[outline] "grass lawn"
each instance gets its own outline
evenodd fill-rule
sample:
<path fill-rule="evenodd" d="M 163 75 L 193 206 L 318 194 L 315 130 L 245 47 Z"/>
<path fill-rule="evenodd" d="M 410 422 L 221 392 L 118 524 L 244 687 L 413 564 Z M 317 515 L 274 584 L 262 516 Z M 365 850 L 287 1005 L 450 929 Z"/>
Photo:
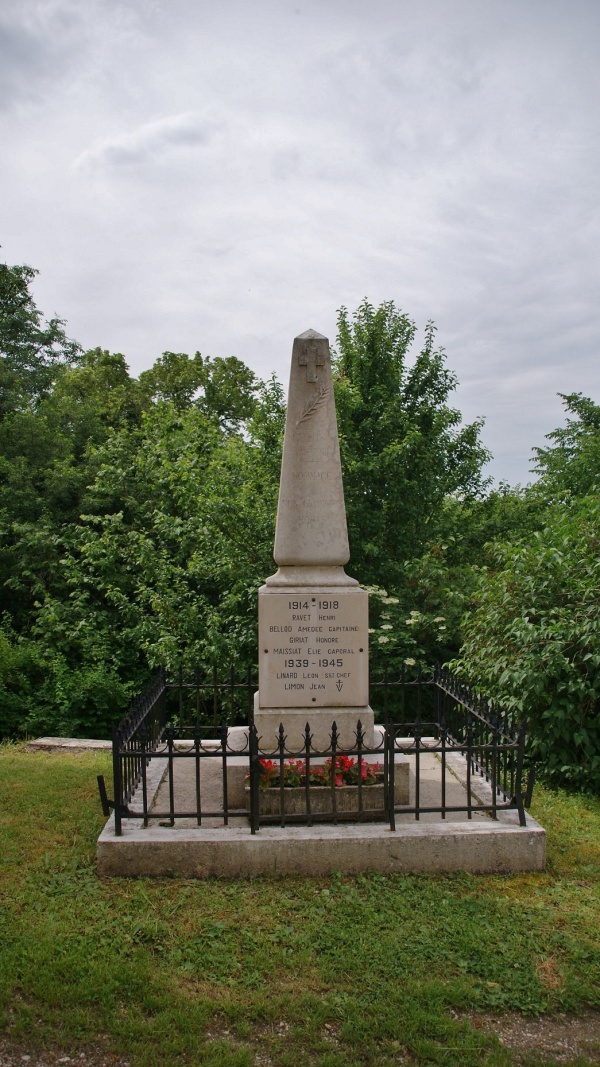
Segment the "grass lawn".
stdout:
<path fill-rule="evenodd" d="M 95 873 L 95 840 L 103 824 L 95 782 L 96 773 L 110 774 L 108 754 L 63 755 L 28 752 L 8 744 L 0 747 L 0 1037 L 35 1049 L 60 1050 L 64 1056 L 92 1048 L 127 1059 L 132 1067 L 168 1067 L 185 1064 L 230 1067 L 271 1064 L 281 1067 L 384 1067 L 401 1064 L 505 1065 L 554 1061 L 518 1058 L 472 1017 L 489 1013 L 580 1013 L 600 1006 L 600 801 L 537 788 L 532 814 L 548 829 L 548 872 L 506 876 L 373 874 L 312 879 L 216 881 L 98 879 Z"/>

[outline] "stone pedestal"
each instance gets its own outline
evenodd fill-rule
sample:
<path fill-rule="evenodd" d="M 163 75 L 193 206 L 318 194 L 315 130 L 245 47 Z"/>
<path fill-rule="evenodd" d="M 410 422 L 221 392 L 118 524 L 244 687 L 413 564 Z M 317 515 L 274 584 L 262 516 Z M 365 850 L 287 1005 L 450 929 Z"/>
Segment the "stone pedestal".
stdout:
<path fill-rule="evenodd" d="M 365 747 L 373 746 L 373 713 L 368 703 L 368 594 L 355 583 L 335 586 L 315 585 L 272 585 L 268 583 L 259 590 L 259 667 L 260 689 L 255 698 L 255 721 L 263 749 L 276 749 L 279 725 L 283 722 L 289 751 L 303 748 L 306 722 L 310 725 L 313 748 L 321 750 L 329 748 L 332 725 L 335 720 L 338 731 L 340 747 L 352 747 L 356 742 L 357 722 L 361 722 Z"/>
<path fill-rule="evenodd" d="M 356 745 L 357 723 L 360 719 L 363 731 L 363 746 L 372 748 L 374 732 L 374 715 L 371 706 L 327 708 L 317 709 L 306 707 L 290 709 L 285 707 L 261 709 L 258 704 L 259 692 L 255 697 L 254 721 L 259 737 L 259 746 L 264 753 L 277 750 L 279 725 L 283 722 L 286 740 L 286 750 L 290 756 L 302 755 L 306 722 L 310 725 L 313 749 L 319 751 L 329 749 L 332 725 L 335 720 L 338 732 L 338 747 L 350 749 Z"/>

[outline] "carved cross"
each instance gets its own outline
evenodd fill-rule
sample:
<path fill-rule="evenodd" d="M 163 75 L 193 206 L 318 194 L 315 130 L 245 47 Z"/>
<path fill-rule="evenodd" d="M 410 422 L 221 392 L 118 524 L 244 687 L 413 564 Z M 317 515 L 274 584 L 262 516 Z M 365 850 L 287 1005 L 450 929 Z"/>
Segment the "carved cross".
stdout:
<path fill-rule="evenodd" d="M 307 345 L 305 354 L 299 356 L 298 361 L 300 366 L 306 366 L 306 382 L 317 382 L 317 367 L 324 365 L 325 361 L 324 356 L 318 353 L 316 343 Z"/>

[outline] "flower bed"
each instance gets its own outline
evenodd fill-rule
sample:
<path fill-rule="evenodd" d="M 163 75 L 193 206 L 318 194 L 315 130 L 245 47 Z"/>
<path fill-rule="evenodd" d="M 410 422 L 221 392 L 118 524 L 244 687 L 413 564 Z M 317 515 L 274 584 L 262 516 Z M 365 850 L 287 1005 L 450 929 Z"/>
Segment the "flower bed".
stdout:
<path fill-rule="evenodd" d="M 367 811 L 383 811 L 384 805 L 383 771 L 379 763 L 369 763 L 341 755 L 335 758 L 335 766 L 331 758 L 315 765 L 311 763 L 307 774 L 306 760 L 286 760 L 283 765 L 284 809 L 286 815 L 304 814 L 306 810 L 307 778 L 310 795 L 310 807 L 313 814 L 333 814 L 334 793 L 336 811 L 341 812 L 359 811 L 359 776 L 362 781 L 361 792 L 362 810 Z M 260 760 L 259 806 L 261 815 L 281 815 L 281 763 L 276 760 Z M 246 807 L 250 808 L 250 790 L 248 784 L 245 789 Z"/>
<path fill-rule="evenodd" d="M 383 773 L 380 763 L 370 764 L 363 758 L 360 765 L 358 759 L 339 754 L 335 759 L 335 767 L 331 758 L 327 759 L 325 763 L 309 764 L 308 780 L 310 785 L 332 788 L 332 774 L 334 775 L 336 789 L 346 786 L 358 786 L 360 776 L 364 785 L 371 785 L 383 780 Z M 290 760 L 285 761 L 283 765 L 283 784 L 285 788 L 293 788 L 307 785 L 307 764 L 305 760 Z M 260 790 L 279 788 L 281 783 L 281 761 L 260 759 Z"/>

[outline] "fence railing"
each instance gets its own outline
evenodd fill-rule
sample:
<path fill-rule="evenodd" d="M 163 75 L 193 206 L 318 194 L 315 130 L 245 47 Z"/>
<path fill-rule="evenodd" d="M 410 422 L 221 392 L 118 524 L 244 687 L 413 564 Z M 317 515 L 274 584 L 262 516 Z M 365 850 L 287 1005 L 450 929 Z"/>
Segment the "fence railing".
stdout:
<path fill-rule="evenodd" d="M 333 721 L 328 747 L 319 749 L 314 746 L 310 723 L 306 724 L 302 746 L 295 751 L 290 749 L 283 724 L 279 725 L 277 747 L 272 750 L 265 750 L 254 724 L 249 726 L 249 771 L 248 776 L 250 824 L 252 833 L 256 833 L 261 825 L 277 824 L 283 827 L 295 823 L 310 825 L 320 822 L 333 823 L 385 820 L 389 822 L 392 815 L 394 791 L 394 777 L 389 768 L 390 751 L 385 729 L 374 743 L 369 744 L 361 722 L 357 720 L 354 744 L 350 747 L 341 745 L 337 725 Z"/>
<path fill-rule="evenodd" d="M 161 669 L 113 732 L 113 800 L 108 799 L 103 778 L 98 781 L 104 813 L 114 809 L 116 834 L 121 834 L 123 818 L 139 820 L 146 826 L 155 821 L 171 826 L 184 819 L 201 826 L 215 819 L 226 825 L 233 819 L 249 820 L 252 834 L 267 824 L 290 825 L 302 823 L 384 820 L 393 831 L 399 818 L 439 815 L 442 819 L 463 812 L 468 820 L 479 814 L 498 818 L 499 812 L 516 810 L 520 825 L 526 825 L 525 808 L 531 803 L 532 775 L 524 795 L 525 724 L 472 691 L 446 670 L 438 668 L 428 674 L 373 677 L 370 698 L 382 727 L 370 743 L 359 721 L 352 747 L 341 747 L 335 723 L 326 749 L 315 749 L 309 722 L 300 749 L 290 752 L 282 724 L 275 749 L 265 750 L 253 724 L 252 707 L 257 680 L 250 671 L 240 680 L 232 670 L 225 681 L 199 673 L 169 677 Z M 187 760 L 185 803 L 178 801 L 178 784 L 184 771 Z M 228 725 L 240 719 L 243 711 L 246 727 Z M 457 802 L 456 779 L 463 783 Z"/>

